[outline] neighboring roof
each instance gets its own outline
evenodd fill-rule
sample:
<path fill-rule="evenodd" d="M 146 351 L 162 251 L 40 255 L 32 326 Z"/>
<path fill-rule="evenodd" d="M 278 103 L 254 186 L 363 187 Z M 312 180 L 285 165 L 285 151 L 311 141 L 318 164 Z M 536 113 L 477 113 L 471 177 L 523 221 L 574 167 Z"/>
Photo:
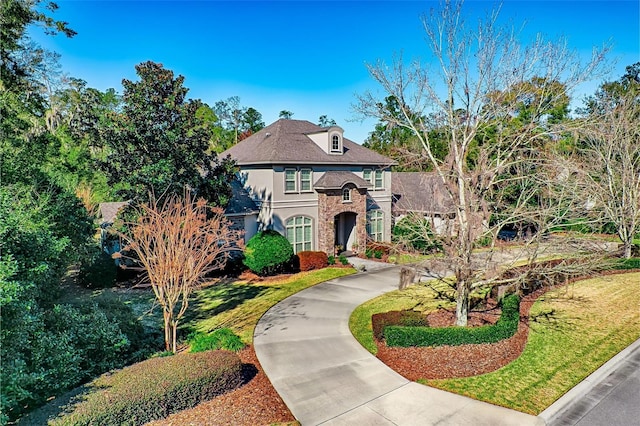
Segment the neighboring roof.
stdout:
<path fill-rule="evenodd" d="M 417 172 L 393 172 L 392 177 L 393 211 L 397 213 L 418 212 L 432 214 L 449 214 L 454 212 L 453 204 L 448 197 L 447 193 L 439 176 L 435 173 Z"/>
<path fill-rule="evenodd" d="M 388 166 L 395 164 L 393 160 L 343 137 L 343 146 L 344 150 L 342 155 L 327 154 L 306 135 L 321 132 L 327 129 L 310 122 L 302 120 L 280 119 L 220 154 L 221 157 L 231 156 L 240 165 L 297 164 L 342 164 Z"/>
<path fill-rule="evenodd" d="M 323 175 L 314 185 L 314 189 L 319 190 L 336 189 L 340 189 L 344 187 L 344 185 L 350 183 L 356 186 L 356 188 L 372 188 L 372 184 L 351 172 L 347 171 L 326 171 Z"/>
<path fill-rule="evenodd" d="M 232 195 L 231 199 L 225 210 L 225 215 L 250 215 L 258 212 L 259 210 L 256 204 L 250 196 L 249 192 L 245 189 L 239 181 L 233 180 L 231 183 Z"/>
<path fill-rule="evenodd" d="M 112 225 L 118 213 L 121 208 L 129 203 L 127 200 L 123 202 L 105 202 L 99 204 L 99 216 L 102 220 L 101 221 L 101 226 Z"/>

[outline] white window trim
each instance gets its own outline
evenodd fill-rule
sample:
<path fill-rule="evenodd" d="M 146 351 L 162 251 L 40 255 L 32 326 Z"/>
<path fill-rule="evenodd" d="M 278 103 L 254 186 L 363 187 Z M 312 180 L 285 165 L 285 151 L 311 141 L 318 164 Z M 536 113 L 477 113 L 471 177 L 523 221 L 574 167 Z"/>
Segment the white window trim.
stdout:
<path fill-rule="evenodd" d="M 297 169 L 293 168 L 285 168 L 284 173 L 284 193 L 298 193 L 298 174 Z M 294 189 L 290 190 L 287 189 L 287 183 L 292 181 L 287 179 L 287 172 L 291 171 L 295 172 L 294 173 L 294 177 L 293 181 L 294 185 Z"/>
<path fill-rule="evenodd" d="M 384 190 L 385 186 L 384 171 L 380 169 L 363 169 L 363 179 L 370 183 L 373 187 L 374 190 Z M 378 176 L 381 184 L 380 186 L 377 186 Z M 370 172 L 369 178 L 365 177 L 367 172 Z"/>
<path fill-rule="evenodd" d="M 351 188 L 346 187 L 342 189 L 342 202 L 345 203 L 350 203 L 352 202 L 352 198 L 351 194 L 352 190 Z"/>
<path fill-rule="evenodd" d="M 368 236 L 372 238 L 375 241 L 384 241 L 384 212 L 378 209 L 367 212 L 367 232 Z M 380 230 L 375 232 L 371 232 L 373 227 L 370 224 L 380 222 Z M 374 223 L 371 217 L 374 213 L 377 216 Z"/>
<path fill-rule="evenodd" d="M 298 171 L 299 179 L 299 185 L 300 193 L 308 193 L 313 192 L 313 169 L 309 168 L 300 168 L 299 173 Z M 303 182 L 302 177 L 302 172 L 304 171 L 309 171 L 309 189 L 303 189 L 302 182 Z"/>
<path fill-rule="evenodd" d="M 329 149 L 330 153 L 336 154 L 337 153 L 342 153 L 343 149 L 342 150 L 343 145 L 341 136 L 336 133 L 334 133 L 330 135 L 329 140 Z M 337 148 L 334 149 L 334 138 L 337 138 Z"/>
<path fill-rule="evenodd" d="M 312 217 L 301 215 L 289 217 L 285 222 L 285 235 L 288 239 L 289 228 L 293 230 L 292 232 L 294 241 L 289 241 L 294 249 L 294 253 L 298 253 L 296 246 L 300 244 L 302 247 L 302 251 L 309 250 L 313 250 L 314 238 L 314 221 Z M 296 230 L 297 227 L 302 227 L 302 234 L 303 240 L 299 242 L 295 240 Z M 304 237 L 304 228 L 309 225 L 310 231 L 310 240 L 305 242 Z M 299 217 L 303 219 L 301 225 L 295 225 L 295 219 Z M 304 223 L 308 219 L 309 223 L 308 225 Z M 304 245 L 308 243 L 308 248 Z M 293 224 L 289 224 L 290 221 Z"/>

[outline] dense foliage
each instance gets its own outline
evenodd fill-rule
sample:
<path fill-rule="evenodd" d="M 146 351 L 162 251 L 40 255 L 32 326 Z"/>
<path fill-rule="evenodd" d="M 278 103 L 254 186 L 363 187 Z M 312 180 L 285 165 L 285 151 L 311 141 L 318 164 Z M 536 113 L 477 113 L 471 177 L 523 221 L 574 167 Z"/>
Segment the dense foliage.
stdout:
<path fill-rule="evenodd" d="M 244 263 L 250 270 L 259 275 L 272 275 L 282 271 L 288 266 L 294 254 L 292 245 L 283 235 L 273 230 L 265 230 L 254 235 L 246 244 Z"/>
<path fill-rule="evenodd" d="M 392 230 L 392 241 L 411 251 L 417 251 L 425 254 L 434 251 L 441 250 L 441 247 L 431 228 L 430 221 L 426 218 L 412 215 L 408 215 L 395 224 Z"/>
<path fill-rule="evenodd" d="M 193 407 L 213 397 L 234 389 L 243 384 L 242 363 L 236 354 L 225 351 L 208 351 L 200 353 L 150 359 L 107 375 L 102 376 L 86 386 L 86 393 L 81 394 L 73 404 L 71 413 L 52 420 L 49 424 L 58 425 L 102 424 L 138 425 L 166 417 L 172 413 Z"/>
<path fill-rule="evenodd" d="M 118 186 L 118 195 L 122 198 L 144 202 L 148 201 L 149 193 L 182 195 L 184 186 L 190 188 L 197 197 L 203 197 L 213 205 L 224 206 L 228 203 L 231 193 L 230 182 L 235 171 L 234 164 L 230 159 L 219 160 L 215 154 L 208 152 L 212 129 L 198 112 L 205 106 L 201 101 L 186 99 L 188 89 L 183 86 L 184 76 L 174 77 L 173 72 L 156 63 L 148 61 L 135 66 L 140 81 L 123 80 L 124 91 L 121 111 L 111 111 L 100 125 L 100 143 L 107 147 L 105 158 L 99 162 L 99 166 L 106 174 L 109 184 Z"/>
<path fill-rule="evenodd" d="M 416 346 L 438 346 L 447 345 L 454 346 L 468 344 L 474 344 L 493 343 L 511 337 L 517 330 L 519 322 L 519 306 L 520 300 L 517 295 L 509 295 L 502 300 L 502 313 L 500 319 L 493 325 L 467 328 L 463 327 L 453 327 L 433 328 L 421 326 L 388 326 L 384 328 L 384 337 L 388 346 L 399 346 L 403 347 Z"/>
<path fill-rule="evenodd" d="M 297 253 L 297 256 L 299 260 L 299 267 L 300 271 L 308 271 L 316 269 L 321 269 L 327 267 L 329 263 L 327 254 L 325 252 L 315 251 L 302 251 Z M 334 261 L 335 264 L 335 258 Z"/>

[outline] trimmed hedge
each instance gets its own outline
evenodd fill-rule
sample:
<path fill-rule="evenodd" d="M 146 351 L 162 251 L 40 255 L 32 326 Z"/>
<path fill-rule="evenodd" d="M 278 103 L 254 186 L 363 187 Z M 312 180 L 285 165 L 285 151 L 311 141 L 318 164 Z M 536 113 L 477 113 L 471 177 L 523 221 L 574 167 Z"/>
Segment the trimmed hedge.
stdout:
<path fill-rule="evenodd" d="M 415 327 L 420 326 L 428 327 L 426 316 L 420 312 L 404 310 L 406 311 L 392 311 L 381 313 L 372 314 L 372 326 L 373 334 L 376 339 L 381 340 L 384 338 L 384 332 L 385 328 L 393 325 L 406 327 L 409 326 Z"/>
<path fill-rule="evenodd" d="M 619 270 L 640 269 L 640 258 L 636 258 L 632 257 L 633 258 L 625 259 L 620 259 L 620 261 L 613 268 Z"/>
<path fill-rule="evenodd" d="M 50 422 L 53 425 L 92 425 L 103 424 L 138 425 L 166 417 L 178 411 L 194 407 L 202 402 L 239 387 L 243 383 L 242 362 L 236 354 L 226 351 L 209 351 L 195 354 L 184 354 L 161 358 L 153 358 L 112 373 L 101 376 L 86 386 L 88 392 L 80 394 L 70 406 L 71 412 Z"/>
<path fill-rule="evenodd" d="M 255 235 L 247 242 L 244 253 L 245 257 L 243 261 L 248 268 L 255 273 L 262 276 L 276 274 L 283 271 L 290 262 L 294 256 L 293 247 L 286 237 L 274 230 L 267 230 L 259 232 Z"/>
<path fill-rule="evenodd" d="M 297 254 L 299 261 L 299 265 L 300 271 L 309 271 L 317 269 L 322 269 L 328 266 L 329 262 L 327 254 L 323 252 L 319 251 L 302 251 Z"/>
<path fill-rule="evenodd" d="M 388 346 L 408 347 L 415 346 L 455 346 L 467 344 L 473 344 L 494 343 L 508 338 L 514 335 L 517 330 L 519 322 L 519 308 L 520 300 L 517 295 L 509 295 L 502 300 L 502 313 L 500 318 L 494 325 L 475 327 L 448 327 L 438 328 L 422 327 L 390 326 L 384 327 L 384 336 Z"/>

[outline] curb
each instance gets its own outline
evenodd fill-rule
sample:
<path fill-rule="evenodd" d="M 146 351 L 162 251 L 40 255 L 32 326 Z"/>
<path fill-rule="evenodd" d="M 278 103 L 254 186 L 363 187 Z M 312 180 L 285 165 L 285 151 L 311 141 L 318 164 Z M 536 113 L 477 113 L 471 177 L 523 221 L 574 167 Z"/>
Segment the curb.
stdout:
<path fill-rule="evenodd" d="M 640 339 L 639 339 L 624 349 L 604 364 L 594 372 L 565 394 L 537 416 L 541 418 L 548 424 L 553 420 L 558 418 L 571 408 L 577 401 L 585 396 L 592 388 L 618 368 L 635 351 L 640 349 Z"/>

